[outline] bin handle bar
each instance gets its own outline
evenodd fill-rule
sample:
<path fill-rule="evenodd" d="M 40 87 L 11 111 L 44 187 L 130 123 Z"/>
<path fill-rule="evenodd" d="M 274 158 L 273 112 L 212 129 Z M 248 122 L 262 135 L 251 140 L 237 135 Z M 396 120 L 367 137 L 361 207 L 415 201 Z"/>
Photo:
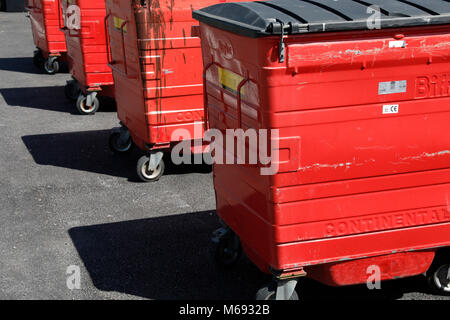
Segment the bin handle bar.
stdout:
<path fill-rule="evenodd" d="M 124 62 L 124 72 L 123 72 L 115 66 L 118 62 L 112 60 L 112 53 L 110 49 L 109 42 L 107 39 L 107 51 L 108 67 L 112 69 L 113 71 L 126 77 L 130 79 L 138 79 L 138 76 L 132 76 L 128 75 L 128 69 L 126 57 L 126 50 L 125 46 L 124 29 L 125 25 L 128 23 L 128 19 L 121 25 L 120 29 L 122 34 L 122 51 Z M 109 17 L 113 14 L 110 12 L 105 18 L 106 37 L 108 38 L 109 31 L 107 22 Z"/>
<path fill-rule="evenodd" d="M 112 53 L 110 50 L 109 40 L 108 35 L 110 33 L 107 33 L 109 29 L 108 20 L 111 15 L 112 15 L 110 11 L 105 17 L 104 21 L 105 27 L 106 33 L 105 31 L 105 36 L 107 44 L 107 64 L 109 68 L 118 73 L 123 75 L 123 73 L 119 69 L 114 66 L 116 63 L 116 62 L 112 60 Z"/>
<path fill-rule="evenodd" d="M 242 128 L 242 88 L 246 83 L 250 81 L 250 80 L 248 76 L 243 80 L 241 81 L 237 88 L 238 93 L 237 100 L 237 109 L 238 123 L 239 127 L 237 128 Z"/>
<path fill-rule="evenodd" d="M 107 56 L 107 63 L 108 65 L 112 65 L 113 64 L 112 59 L 110 47 L 109 35 L 109 31 L 108 20 L 111 15 L 111 12 L 109 12 L 105 17 L 104 19 L 105 33 L 106 46 Z"/>
<path fill-rule="evenodd" d="M 124 69 L 126 76 L 130 79 L 138 79 L 138 76 L 130 76 L 128 73 L 128 69 L 126 53 L 124 30 L 125 26 L 127 25 L 129 21 L 127 20 L 121 25 L 122 41 L 122 46 L 124 61 Z"/>
<path fill-rule="evenodd" d="M 209 129 L 208 122 L 209 124 L 208 106 L 208 102 L 206 85 L 207 83 L 206 76 L 207 72 L 213 65 L 217 65 L 218 67 L 218 64 L 214 62 L 214 60 L 204 67 L 203 74 L 203 87 L 204 107 L 204 125 L 203 123 L 204 128 L 204 132 L 205 132 Z"/>
<path fill-rule="evenodd" d="M 127 25 L 129 21 L 127 20 L 125 20 L 122 24 L 120 28 L 121 32 L 122 40 L 122 47 L 123 57 L 124 71 L 126 76 L 130 79 L 137 79 L 137 76 L 129 76 L 128 71 L 127 59 L 126 54 L 125 42 L 124 29 L 126 25 Z"/>
<path fill-rule="evenodd" d="M 204 128 L 206 132 L 209 128 L 208 127 L 208 101 L 207 97 L 206 78 L 206 74 L 209 69 L 214 65 L 223 68 L 221 65 L 213 61 L 207 65 L 204 69 L 203 74 L 203 83 L 204 105 Z M 237 110 L 238 122 L 239 128 L 242 128 L 242 89 L 244 85 L 248 82 L 250 82 L 250 79 L 248 75 L 247 77 L 240 82 L 237 88 L 238 95 L 237 96 Z"/>

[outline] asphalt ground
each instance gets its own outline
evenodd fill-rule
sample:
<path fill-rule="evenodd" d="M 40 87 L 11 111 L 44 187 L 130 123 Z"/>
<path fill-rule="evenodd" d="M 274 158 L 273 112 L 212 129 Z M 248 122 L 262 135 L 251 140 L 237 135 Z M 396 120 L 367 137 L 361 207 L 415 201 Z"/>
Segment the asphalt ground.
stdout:
<path fill-rule="evenodd" d="M 210 240 L 211 232 L 220 226 L 214 213 L 215 205 L 212 175 L 204 166 L 168 166 L 166 175 L 157 183 L 139 183 L 134 168 L 140 152 L 124 157 L 115 155 L 107 148 L 110 129 L 119 125 L 113 104 L 106 102 L 95 116 L 79 116 L 71 102 L 66 100 L 63 89 L 70 74 L 45 75 L 32 64 L 34 47 L 29 20 L 24 13 L 0 13 L 0 284 L 0 299 L 207 299 L 253 299 L 255 292 L 267 280 L 245 257 L 233 270 L 223 270 L 216 265 L 214 259 L 215 246 Z M 445 299 L 430 294 L 423 277 L 417 277 L 382 283 L 382 289 L 371 291 L 364 286 L 330 288 L 310 280 L 302 281 L 298 288 L 301 299 Z M 70 290 L 67 285 L 68 266 L 78 266 L 81 271 L 81 289 Z"/>

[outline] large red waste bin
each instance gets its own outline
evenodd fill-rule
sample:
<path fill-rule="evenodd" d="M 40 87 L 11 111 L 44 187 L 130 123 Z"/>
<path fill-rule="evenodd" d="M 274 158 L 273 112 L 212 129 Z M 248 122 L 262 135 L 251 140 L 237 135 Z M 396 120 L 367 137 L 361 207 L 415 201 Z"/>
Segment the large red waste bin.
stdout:
<path fill-rule="evenodd" d="M 450 134 L 447 129 L 450 118 L 450 2 L 441 0 L 421 1 L 366 0 L 362 1 L 336 0 L 275 0 L 264 2 L 219 4 L 194 12 L 194 17 L 199 20 L 205 70 L 206 101 L 210 127 L 216 129 L 268 129 L 272 135 L 271 146 L 277 146 L 279 159 L 271 164 L 280 166 L 274 175 L 261 175 L 262 165 L 214 165 L 214 181 L 218 214 L 227 227 L 220 235 L 217 257 L 222 264 L 234 264 L 242 247 L 247 255 L 262 271 L 273 274 L 275 281 L 258 291 L 257 297 L 263 299 L 287 299 L 295 297 L 296 278 L 305 275 L 330 285 L 346 285 L 363 283 L 373 278 L 384 280 L 417 275 L 426 272 L 433 288 L 444 294 L 450 293 Z"/>
<path fill-rule="evenodd" d="M 34 64 L 39 67 L 41 67 L 49 74 L 54 74 L 58 72 L 60 68 L 60 62 L 65 61 L 67 52 L 64 34 L 59 29 L 60 22 L 59 20 L 61 16 L 58 13 L 58 0 L 25 0 L 25 5 L 30 17 L 34 42 L 37 49 L 34 54 Z"/>
<path fill-rule="evenodd" d="M 66 17 L 64 26 L 61 29 L 65 32 L 70 71 L 74 80 L 68 82 L 65 89 L 66 95 L 70 100 L 76 101 L 76 106 L 79 113 L 85 115 L 91 115 L 98 111 L 100 104 L 97 95 L 105 96 L 114 98 L 114 82 L 111 69 L 108 66 L 107 54 L 108 54 L 106 29 L 105 28 L 106 9 L 104 0 L 61 0 L 62 14 Z M 72 14 L 78 14 L 79 17 L 75 26 L 67 25 Z"/>
<path fill-rule="evenodd" d="M 129 151 L 133 143 L 148 153 L 138 161 L 137 172 L 142 181 L 157 181 L 164 172 L 163 152 L 171 149 L 179 140 L 172 140 L 172 134 L 178 129 L 184 129 L 189 132 L 192 140 L 201 140 L 203 136 L 203 121 L 204 117 L 202 67 L 200 41 L 194 27 L 199 25 L 192 17 L 192 10 L 220 2 L 212 0 L 186 0 L 171 2 L 157 0 L 153 1 L 119 1 L 107 0 L 106 4 L 110 46 L 110 65 L 113 71 L 115 86 L 118 118 L 120 119 L 122 127 L 113 131 L 110 140 L 110 146 L 114 152 L 123 153 Z M 200 153 L 205 151 L 204 145 L 194 146 L 192 152 Z"/>

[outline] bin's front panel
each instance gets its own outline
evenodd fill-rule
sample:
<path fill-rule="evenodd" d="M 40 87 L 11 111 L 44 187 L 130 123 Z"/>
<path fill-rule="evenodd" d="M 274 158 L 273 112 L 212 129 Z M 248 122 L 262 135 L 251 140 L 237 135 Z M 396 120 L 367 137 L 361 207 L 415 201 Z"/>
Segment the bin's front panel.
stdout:
<path fill-rule="evenodd" d="M 243 165 L 215 166 L 215 185 L 217 193 L 218 212 L 253 250 L 274 268 L 285 269 L 334 261 L 449 245 L 450 213 L 448 202 L 450 195 L 450 135 L 445 128 L 450 120 L 450 37 L 448 26 L 297 36 L 286 38 L 286 61 L 280 64 L 278 53 L 279 37 L 250 39 L 202 24 L 201 30 L 205 64 L 216 63 L 206 72 L 210 127 L 223 130 L 227 128 L 270 128 L 279 130 L 280 160 L 278 174 L 268 177 L 260 176 L 258 168 Z M 234 83 L 249 79 L 242 89 L 241 115 L 238 114 L 236 90 Z"/>
<path fill-rule="evenodd" d="M 44 55 L 65 53 L 67 51 L 65 42 L 64 33 L 60 31 L 60 19 L 62 15 L 58 13 L 58 2 L 55 0 L 29 0 L 28 5 L 30 8 L 30 17 L 32 25 L 33 34 L 35 45 L 43 51 Z"/>
<path fill-rule="evenodd" d="M 71 73 L 78 82 L 84 87 L 88 88 L 93 87 L 110 86 L 114 84 L 111 70 L 108 66 L 107 55 L 107 37 L 105 29 L 105 19 L 106 15 L 105 2 L 102 0 L 91 1 L 83 0 L 62 0 L 62 8 L 64 16 L 67 19 L 65 24 L 67 28 L 65 32 Z M 70 15 L 74 14 L 73 6 L 76 6 L 80 14 L 79 26 L 68 26 L 68 20 Z"/>

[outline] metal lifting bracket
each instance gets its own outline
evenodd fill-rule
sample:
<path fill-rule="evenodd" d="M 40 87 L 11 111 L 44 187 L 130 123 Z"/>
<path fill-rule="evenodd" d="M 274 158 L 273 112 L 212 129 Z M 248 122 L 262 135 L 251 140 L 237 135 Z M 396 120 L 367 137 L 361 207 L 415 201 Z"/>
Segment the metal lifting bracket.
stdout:
<path fill-rule="evenodd" d="M 285 26 L 283 22 L 279 22 L 281 23 L 281 37 L 279 45 L 279 62 L 282 63 L 285 61 L 285 47 L 284 38 Z"/>
<path fill-rule="evenodd" d="M 299 24 L 293 23 L 290 22 L 286 24 L 280 20 L 278 19 L 274 19 L 274 22 L 271 23 L 268 28 L 268 31 L 273 34 L 281 34 L 281 37 L 279 45 L 279 62 L 282 63 L 285 61 L 286 57 L 286 46 L 284 40 L 285 34 L 290 33 L 288 32 L 295 34 L 295 33 L 299 33 L 301 29 Z"/>

